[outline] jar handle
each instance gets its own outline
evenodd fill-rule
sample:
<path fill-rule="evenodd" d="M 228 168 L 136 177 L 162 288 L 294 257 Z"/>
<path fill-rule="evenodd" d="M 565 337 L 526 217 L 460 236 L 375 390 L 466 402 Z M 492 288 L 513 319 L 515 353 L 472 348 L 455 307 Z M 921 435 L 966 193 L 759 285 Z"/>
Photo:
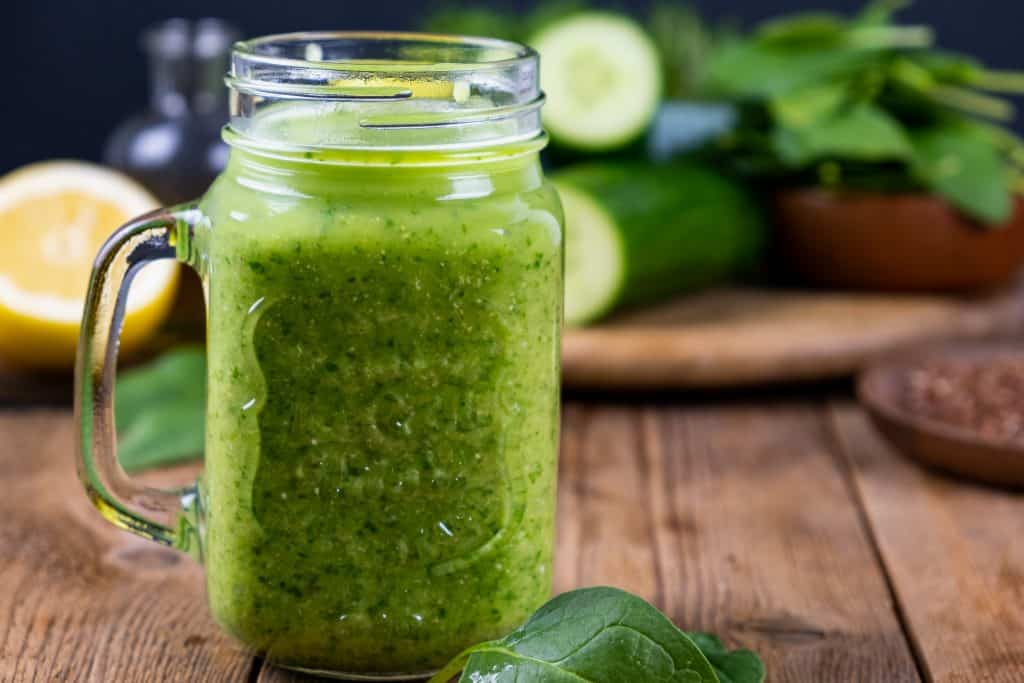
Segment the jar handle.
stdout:
<path fill-rule="evenodd" d="M 186 551 L 193 550 L 195 525 L 188 520 L 197 503 L 195 485 L 174 491 L 157 489 L 137 483 L 127 476 L 117 458 L 116 428 L 113 406 L 117 353 L 129 289 L 135 276 L 145 265 L 161 259 L 175 258 L 192 266 L 193 230 L 202 216 L 195 202 L 145 213 L 120 227 L 102 246 L 94 262 L 86 298 L 78 348 L 75 376 L 75 420 L 79 428 L 77 443 L 79 476 L 91 501 L 103 516 L 114 525 L 148 539 Z"/>

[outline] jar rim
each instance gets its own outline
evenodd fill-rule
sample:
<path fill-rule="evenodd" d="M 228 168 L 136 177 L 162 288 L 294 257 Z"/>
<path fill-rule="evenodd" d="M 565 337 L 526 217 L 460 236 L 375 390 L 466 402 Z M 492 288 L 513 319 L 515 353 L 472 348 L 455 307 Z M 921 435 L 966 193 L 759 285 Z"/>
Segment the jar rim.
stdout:
<path fill-rule="evenodd" d="M 456 68 L 477 68 L 490 64 L 498 66 L 506 65 L 522 60 L 537 57 L 536 51 L 527 45 L 507 40 L 488 37 L 437 33 L 402 31 L 358 31 L 341 30 L 337 31 L 302 31 L 274 34 L 239 40 L 233 44 L 233 49 L 237 54 L 250 56 L 252 59 L 280 65 L 299 66 L 306 64 L 314 64 L 319 67 L 328 68 L 335 62 L 281 57 L 259 52 L 260 48 L 276 43 L 322 41 L 337 39 L 372 41 L 390 40 L 433 43 L 439 46 L 451 46 L 473 48 L 487 48 L 504 51 L 514 56 L 497 59 L 487 59 L 452 65 Z M 432 65 L 426 64 L 424 70 L 429 70 Z"/>
<path fill-rule="evenodd" d="M 493 38 L 405 32 L 346 31 L 311 31 L 271 35 L 236 42 L 226 82 L 232 92 L 230 129 L 248 143 L 331 148 L 434 148 L 477 147 L 532 139 L 541 134 L 540 109 L 544 98 L 539 86 L 539 57 L 533 49 L 520 43 Z M 305 130 L 295 134 L 298 126 L 284 120 L 306 117 Z M 280 140 L 283 130 L 290 129 L 289 140 Z M 334 124 L 348 120 L 347 127 Z"/>
<path fill-rule="evenodd" d="M 281 83 L 259 76 L 259 67 L 278 67 L 291 70 L 315 70 L 346 73 L 351 78 L 372 78 L 399 71 L 405 74 L 437 75 L 470 71 L 497 71 L 535 64 L 539 56 L 533 48 L 517 42 L 487 37 L 394 31 L 301 31 L 263 36 L 236 41 L 232 49 L 232 69 L 227 78 L 227 84 L 235 90 L 255 86 L 266 94 L 293 95 L 298 92 L 291 84 Z M 482 59 L 459 61 L 397 61 L 380 58 L 332 60 L 274 54 L 274 49 L 289 45 L 317 45 L 331 41 L 345 41 L 371 43 L 399 42 L 413 44 L 423 42 L 439 49 L 448 48 L 460 49 L 470 54 L 476 49 Z M 333 98 L 331 91 L 310 86 L 307 95 L 327 99 Z M 352 96 L 337 88 L 335 98 L 348 99 Z"/>

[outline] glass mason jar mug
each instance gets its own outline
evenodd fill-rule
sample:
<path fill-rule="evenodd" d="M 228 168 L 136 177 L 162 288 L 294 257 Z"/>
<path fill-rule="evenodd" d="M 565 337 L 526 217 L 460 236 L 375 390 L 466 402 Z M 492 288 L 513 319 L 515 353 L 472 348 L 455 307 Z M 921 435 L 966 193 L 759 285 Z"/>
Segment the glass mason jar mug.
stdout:
<path fill-rule="evenodd" d="M 224 133 L 231 149 L 228 166 L 201 200 L 145 215 L 122 227 L 101 249 L 90 284 L 79 350 L 76 397 L 82 481 L 101 514 L 124 529 L 191 553 L 205 564 L 209 603 L 214 619 L 241 642 L 281 666 L 358 679 L 424 677 L 470 644 L 504 635 L 543 602 L 550 591 L 558 428 L 559 350 L 563 268 L 562 218 L 556 195 L 543 178 L 537 155 L 546 140 L 540 128 L 536 53 L 510 42 L 411 34 L 309 33 L 260 38 L 235 45 L 230 76 L 232 118 Z M 208 374 L 205 470 L 198 485 L 183 491 L 159 491 L 129 480 L 117 463 L 112 399 L 119 329 L 130 281 L 146 263 L 174 257 L 200 272 L 207 297 Z"/>

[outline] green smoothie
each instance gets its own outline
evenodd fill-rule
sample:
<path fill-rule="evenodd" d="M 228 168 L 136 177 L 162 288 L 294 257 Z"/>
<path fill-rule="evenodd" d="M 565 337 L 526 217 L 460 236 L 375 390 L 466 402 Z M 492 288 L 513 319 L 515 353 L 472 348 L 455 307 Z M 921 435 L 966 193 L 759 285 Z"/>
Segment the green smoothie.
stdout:
<path fill-rule="evenodd" d="M 510 632 L 546 599 L 550 592 L 557 442 L 562 259 L 561 215 L 555 194 L 544 184 L 534 144 L 473 154 L 424 151 L 262 155 L 238 149 L 201 205 L 209 224 L 194 237 L 208 281 L 209 383 L 206 464 L 202 490 L 209 599 L 215 619 L 236 638 L 280 664 L 351 673 L 420 672 L 438 668 L 464 647 Z"/>

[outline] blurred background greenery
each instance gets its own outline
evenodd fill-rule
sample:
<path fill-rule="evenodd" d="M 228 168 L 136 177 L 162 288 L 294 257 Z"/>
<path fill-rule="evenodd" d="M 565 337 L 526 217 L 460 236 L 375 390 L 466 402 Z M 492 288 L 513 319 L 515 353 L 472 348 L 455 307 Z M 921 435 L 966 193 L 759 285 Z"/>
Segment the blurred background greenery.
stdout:
<path fill-rule="evenodd" d="M 257 0 L 177 0 L 172 3 L 135 2 L 131 0 L 92 0 L 84 3 L 65 0 L 40 0 L 10 4 L 4 11 L 12 30 L 6 40 L 14 66 L 5 84 L 6 105 L 0 115 L 6 130 L 15 131 L 0 149 L 0 173 L 42 158 L 67 157 L 100 160 L 105 138 L 127 112 L 140 108 L 147 99 L 147 69 L 137 38 L 146 27 L 172 16 L 195 18 L 210 16 L 224 17 L 248 36 L 307 29 L 416 29 L 439 4 L 438 0 L 427 2 L 392 0 L 372 3 L 332 2 L 325 0 L 286 3 Z M 934 27 L 944 47 L 973 53 L 994 67 L 1009 68 L 1020 65 L 1019 31 L 1024 22 L 1024 6 L 1018 2 L 965 3 L 954 0 L 926 0 L 909 7 L 903 16 L 908 23 L 925 23 Z M 693 4 L 709 19 L 730 21 L 747 26 L 771 16 L 813 9 L 853 13 L 863 4 L 858 0 L 733 0 L 727 3 L 699 0 Z M 523 14 L 537 7 L 537 0 L 505 0 L 478 4 L 509 9 Z M 649 0 L 624 0 L 610 4 L 640 17 L 649 10 Z"/>

